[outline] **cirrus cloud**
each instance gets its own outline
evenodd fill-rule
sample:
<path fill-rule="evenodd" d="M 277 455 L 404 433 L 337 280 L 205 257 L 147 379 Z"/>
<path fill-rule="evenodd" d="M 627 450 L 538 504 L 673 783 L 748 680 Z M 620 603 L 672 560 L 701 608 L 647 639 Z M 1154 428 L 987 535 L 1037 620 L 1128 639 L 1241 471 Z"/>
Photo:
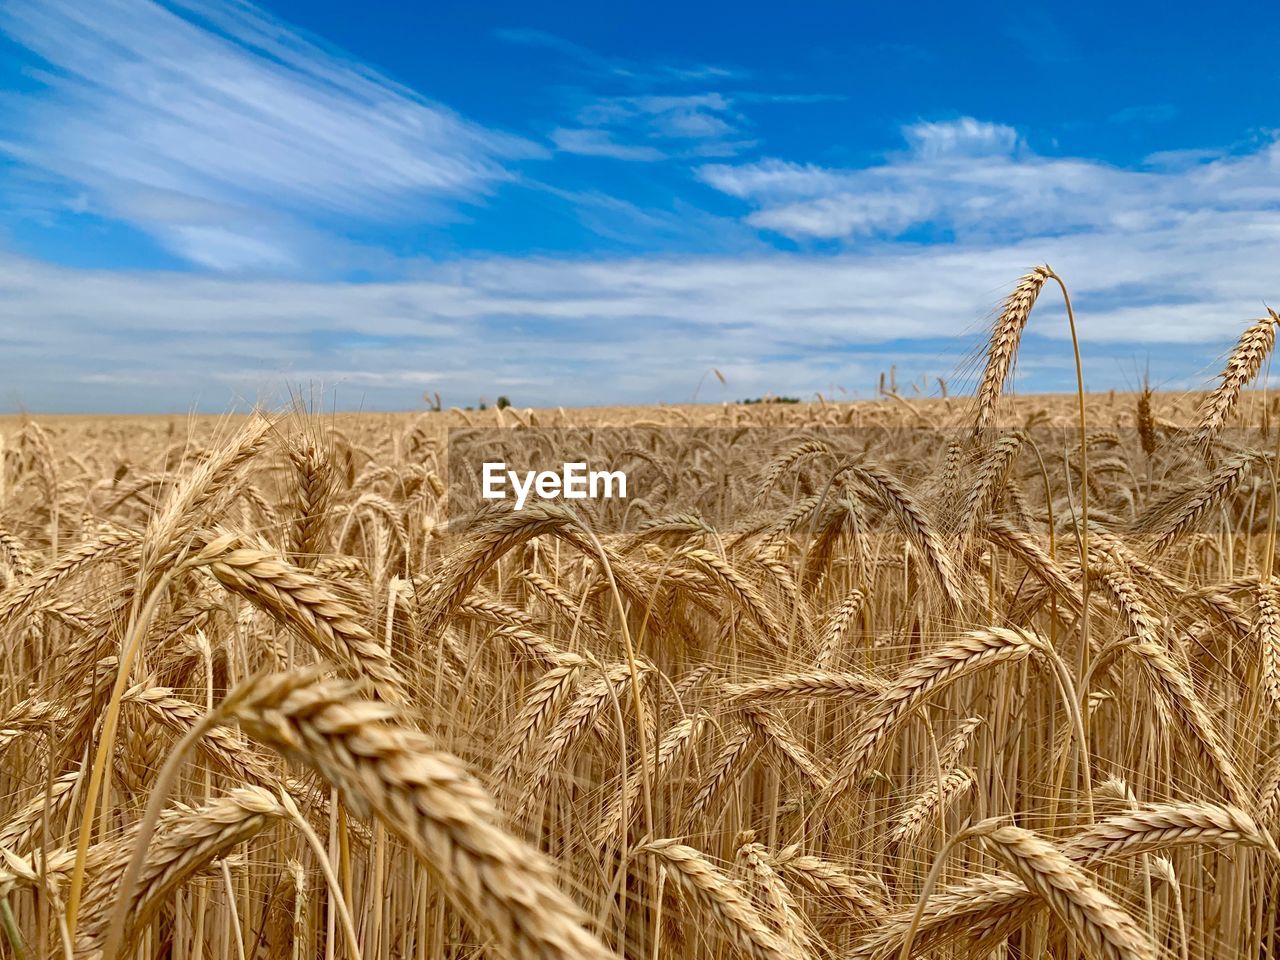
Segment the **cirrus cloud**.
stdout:
<path fill-rule="evenodd" d="M 298 259 L 298 235 L 332 221 L 365 221 L 430 216 L 441 199 L 475 200 L 513 177 L 508 162 L 546 154 L 533 143 L 479 126 L 360 63 L 305 37 L 253 6 L 228 0 L 164 4 L 147 0 L 13 0 L 0 7 L 0 28 L 41 60 L 32 71 L 41 89 L 11 100 L 0 125 L 0 150 L 35 174 L 55 177 L 107 215 L 138 225 L 180 256 L 209 269 L 280 268 Z"/>

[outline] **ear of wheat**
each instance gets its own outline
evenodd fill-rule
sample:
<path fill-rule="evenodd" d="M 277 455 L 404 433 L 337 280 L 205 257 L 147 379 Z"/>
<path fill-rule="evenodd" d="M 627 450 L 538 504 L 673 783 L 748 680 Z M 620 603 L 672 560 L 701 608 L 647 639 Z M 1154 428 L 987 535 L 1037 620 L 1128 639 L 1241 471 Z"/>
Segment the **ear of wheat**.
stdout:
<path fill-rule="evenodd" d="M 1239 398 L 1241 392 L 1257 375 L 1274 347 L 1277 324 L 1280 318 L 1273 310 L 1268 309 L 1268 316 L 1254 322 L 1243 332 L 1222 373 L 1217 387 L 1207 395 L 1200 408 L 1195 436 L 1197 443 L 1207 447 L 1217 436 L 1227 421 Z"/>
<path fill-rule="evenodd" d="M 1021 278 L 1007 299 L 991 331 L 985 368 L 979 382 L 976 394 L 978 410 L 974 429 L 976 435 L 994 424 L 997 403 L 1014 362 L 1023 332 L 1029 319 L 1032 308 L 1044 284 L 1052 274 L 1047 266 L 1036 266 Z"/>
<path fill-rule="evenodd" d="M 318 770 L 355 808 L 371 811 L 414 852 L 420 861 L 435 872 L 444 889 L 476 925 L 493 936 L 506 955 L 529 960 L 549 957 L 604 960 L 611 954 L 583 928 L 583 913 L 556 885 L 550 862 L 499 826 L 493 802 L 455 757 L 434 749 L 423 735 L 392 722 L 397 712 L 391 706 L 362 700 L 349 683 L 316 682 L 308 676 L 284 674 L 259 679 L 234 709 L 234 716 L 252 737 Z"/>
<path fill-rule="evenodd" d="M 1158 951 L 1130 915 L 1101 890 L 1078 866 L 1050 843 L 1031 831 L 1006 824 L 987 834 L 984 839 L 1031 891 L 1041 898 L 1066 926 L 1082 940 L 1093 954 L 1118 960 L 1155 960 Z"/>
<path fill-rule="evenodd" d="M 1024 633 L 999 627 L 973 631 L 945 644 L 910 668 L 871 705 L 860 724 L 852 745 L 828 791 L 828 800 L 838 797 L 850 788 L 867 770 L 867 766 L 892 729 L 926 696 L 980 670 L 999 664 L 1022 660 L 1043 646 L 1043 642 Z"/>
<path fill-rule="evenodd" d="M 633 851 L 633 855 L 645 855 L 655 858 L 667 871 L 668 875 L 677 885 L 718 928 L 729 942 L 754 960 L 794 960 L 802 955 L 766 924 L 737 884 L 694 849 L 670 838 L 651 842 Z"/>
<path fill-rule="evenodd" d="M 1173 845 L 1218 843 L 1231 845 L 1240 844 L 1258 847 L 1280 858 L 1275 842 L 1245 811 L 1234 807 L 1182 802 L 1134 807 L 1124 813 L 1092 825 L 1072 837 L 1062 852 L 1074 860 L 1085 862 L 1118 855 L 1129 856 L 1156 851 Z"/>

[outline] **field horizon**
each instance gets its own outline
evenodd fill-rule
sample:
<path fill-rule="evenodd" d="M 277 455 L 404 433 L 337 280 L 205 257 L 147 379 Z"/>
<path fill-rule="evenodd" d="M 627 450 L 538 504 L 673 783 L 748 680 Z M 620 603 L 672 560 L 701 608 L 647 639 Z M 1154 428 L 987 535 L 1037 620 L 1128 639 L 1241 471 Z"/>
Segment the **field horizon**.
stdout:
<path fill-rule="evenodd" d="M 1038 267 L 1020 281 L 996 321 L 975 395 L 866 401 L 331 414 L 296 409 L 234 416 L 0 417 L 0 939 L 16 957 L 451 960 L 478 955 L 515 960 L 828 960 L 1021 960 L 1271 960 L 1280 941 L 1280 481 L 1280 400 L 1264 388 L 1280 314 L 1253 323 L 1208 392 L 1005 396 L 1021 333 L 1050 270 Z"/>
<path fill-rule="evenodd" d="M 906 401 L 902 411 L 914 410 L 956 418 L 958 427 L 966 412 L 976 407 L 977 397 L 969 392 L 942 396 L 887 393 L 877 398 L 752 402 L 722 401 L 527 407 L 515 403 L 503 410 L 506 419 L 521 422 L 531 413 L 540 424 L 551 425 L 627 422 L 627 418 L 660 413 L 673 418 L 675 426 L 685 418 L 698 418 L 714 411 L 762 409 L 766 419 L 808 419 L 812 411 L 835 408 L 848 418 Z M 67 424 L 79 419 L 92 422 L 119 420 L 191 422 L 205 424 L 242 419 L 258 415 L 315 417 L 322 419 L 385 418 L 392 420 L 425 416 L 447 427 L 477 425 L 485 420 L 496 422 L 498 407 L 489 404 L 484 410 L 449 407 L 436 411 L 426 407 L 399 410 L 319 409 L 291 404 L 220 412 L 118 413 L 106 411 L 43 413 L 36 411 L 0 413 L 0 429 L 11 429 L 29 418 Z M 1064 392 L 1006 393 L 1002 415 L 1014 419 L 1043 411 L 1055 417 L 1074 416 L 1077 394 Z M 1134 415 L 1134 407 L 1141 390 L 1110 390 L 1085 391 L 1088 412 L 1114 422 Z M 1149 397 L 1157 414 L 1171 420 L 1180 417 L 1189 423 L 1212 386 L 1200 390 L 1152 391 Z M 1241 390 L 1242 403 L 1255 403 L 1270 396 L 1265 388 Z"/>

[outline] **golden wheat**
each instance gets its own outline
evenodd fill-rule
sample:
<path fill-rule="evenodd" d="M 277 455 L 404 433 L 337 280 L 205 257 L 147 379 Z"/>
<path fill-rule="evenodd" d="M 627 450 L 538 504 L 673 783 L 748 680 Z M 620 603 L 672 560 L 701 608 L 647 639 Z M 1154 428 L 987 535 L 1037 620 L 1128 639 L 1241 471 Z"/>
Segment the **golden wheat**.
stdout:
<path fill-rule="evenodd" d="M 1019 282 L 994 325 L 973 409 L 950 398 L 672 408 L 213 419 L 24 418 L 0 423 L 0 954 L 33 957 L 450 958 L 861 958 L 1268 958 L 1276 955 L 1280 808 L 1280 636 L 1273 405 L 1258 399 L 1277 317 L 1251 325 L 1208 394 L 1003 398 L 1030 313 L 1052 271 L 1038 267 Z M 632 472 L 629 500 L 474 505 L 462 478 L 470 440 L 515 464 L 583 445 Z"/>

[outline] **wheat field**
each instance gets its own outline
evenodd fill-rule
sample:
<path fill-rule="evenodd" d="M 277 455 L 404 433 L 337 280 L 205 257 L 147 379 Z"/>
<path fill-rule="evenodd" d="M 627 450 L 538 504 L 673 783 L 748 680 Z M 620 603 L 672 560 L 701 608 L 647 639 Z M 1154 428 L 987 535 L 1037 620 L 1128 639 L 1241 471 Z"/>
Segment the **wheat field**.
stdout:
<path fill-rule="evenodd" d="M 749 958 L 759 960 L 938 958 L 1277 958 L 1280 801 L 1280 576 L 1275 572 L 1278 422 L 1260 376 L 1275 340 L 1275 313 L 1250 325 L 1208 393 L 1006 397 L 1020 335 L 1057 276 L 1038 267 L 1015 287 L 993 327 L 975 395 L 927 399 L 892 394 L 875 402 L 337 415 L 290 411 L 221 418 L 9 418 L 1 421 L 0 950 L 13 957 L 134 958 Z M 518 446 L 546 428 L 577 432 L 634 479 L 632 501 L 461 509 L 446 460 L 459 431 Z"/>

